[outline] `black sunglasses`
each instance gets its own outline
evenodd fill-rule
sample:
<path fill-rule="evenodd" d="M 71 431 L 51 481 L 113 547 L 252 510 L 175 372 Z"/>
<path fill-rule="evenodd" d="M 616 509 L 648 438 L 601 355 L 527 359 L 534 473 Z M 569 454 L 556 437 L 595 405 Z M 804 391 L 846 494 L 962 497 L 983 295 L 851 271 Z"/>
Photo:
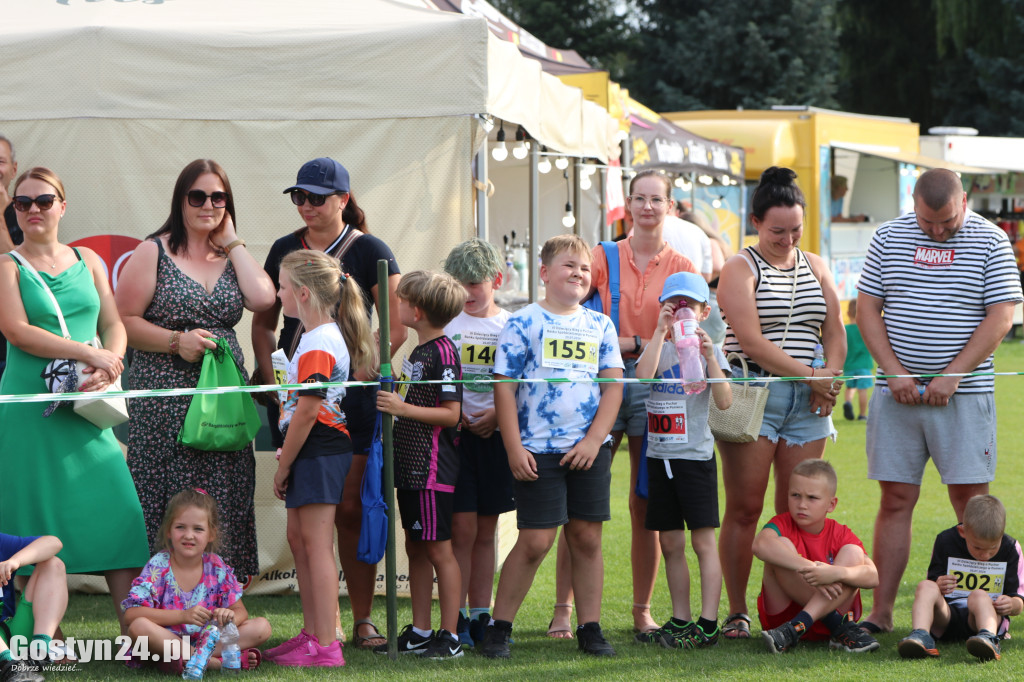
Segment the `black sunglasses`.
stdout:
<path fill-rule="evenodd" d="M 20 212 L 26 212 L 30 210 L 32 204 L 35 203 L 41 211 L 45 211 L 51 208 L 57 198 L 55 194 L 44 194 L 33 198 L 23 195 L 15 196 L 13 199 L 15 209 Z"/>
<path fill-rule="evenodd" d="M 318 207 L 323 205 L 328 197 L 338 194 L 344 194 L 340 192 L 333 192 L 329 194 L 322 194 L 310 193 L 300 190 L 293 190 L 290 194 L 291 202 L 297 206 L 302 206 L 308 200 L 311 206 Z"/>
<path fill-rule="evenodd" d="M 203 206 L 208 198 L 210 198 L 213 208 L 222 208 L 226 206 L 229 194 L 223 191 L 216 191 L 208 194 L 200 190 L 190 190 L 187 194 L 187 200 L 190 206 L 198 208 Z"/>

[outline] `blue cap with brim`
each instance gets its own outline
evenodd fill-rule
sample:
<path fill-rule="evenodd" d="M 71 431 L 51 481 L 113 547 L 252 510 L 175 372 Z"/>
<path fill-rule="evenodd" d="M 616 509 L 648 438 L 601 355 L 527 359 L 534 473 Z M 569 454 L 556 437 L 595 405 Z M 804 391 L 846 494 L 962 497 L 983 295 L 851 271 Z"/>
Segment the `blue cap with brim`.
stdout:
<path fill-rule="evenodd" d="M 316 194 L 348 193 L 350 189 L 349 173 L 340 163 L 330 158 L 325 157 L 312 160 L 304 164 L 300 169 L 297 176 L 296 184 L 284 190 L 286 194 L 296 189 Z"/>
<path fill-rule="evenodd" d="M 668 299 L 677 296 L 684 296 L 702 303 L 708 303 L 710 296 L 709 287 L 702 275 L 689 272 L 679 272 L 671 275 L 665 281 L 659 301 L 663 303 Z"/>

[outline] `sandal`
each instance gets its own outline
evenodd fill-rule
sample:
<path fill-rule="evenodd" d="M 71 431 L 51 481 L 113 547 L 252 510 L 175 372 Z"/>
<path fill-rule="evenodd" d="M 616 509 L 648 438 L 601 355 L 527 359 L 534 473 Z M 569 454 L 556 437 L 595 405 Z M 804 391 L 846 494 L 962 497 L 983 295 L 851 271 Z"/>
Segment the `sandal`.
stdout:
<path fill-rule="evenodd" d="M 570 640 L 574 638 L 573 632 L 571 626 L 571 615 L 573 607 L 572 603 L 557 603 L 553 605 L 555 609 L 562 607 L 569 609 L 569 614 L 568 618 L 570 621 L 568 627 L 561 627 L 556 628 L 554 625 L 554 618 L 549 622 L 549 626 L 546 634 L 548 637 L 556 639 L 565 639 Z"/>
<path fill-rule="evenodd" d="M 633 632 L 641 635 L 656 632 L 659 628 L 658 624 L 655 623 L 642 629 L 635 626 L 634 625 Z M 632 607 L 633 609 L 650 610 L 650 604 L 642 604 L 634 603 Z"/>
<path fill-rule="evenodd" d="M 262 661 L 262 652 L 257 648 L 250 648 L 242 651 L 241 664 L 241 669 L 252 670 L 258 668 Z M 250 664 L 250 656 L 254 656 L 255 660 L 254 663 Z"/>
<path fill-rule="evenodd" d="M 355 638 L 354 640 L 355 646 L 360 649 L 373 649 L 377 646 L 387 644 L 387 639 L 382 635 L 377 627 L 371 619 L 362 619 L 355 622 L 354 627 Z M 366 625 L 373 629 L 373 633 L 366 635 L 358 635 L 360 625 Z M 370 644 L 371 641 L 375 641 L 375 644 Z"/>
<path fill-rule="evenodd" d="M 751 635 L 750 627 L 751 619 L 746 613 L 734 613 L 725 620 L 722 629 L 722 635 L 728 639 L 748 639 Z"/>

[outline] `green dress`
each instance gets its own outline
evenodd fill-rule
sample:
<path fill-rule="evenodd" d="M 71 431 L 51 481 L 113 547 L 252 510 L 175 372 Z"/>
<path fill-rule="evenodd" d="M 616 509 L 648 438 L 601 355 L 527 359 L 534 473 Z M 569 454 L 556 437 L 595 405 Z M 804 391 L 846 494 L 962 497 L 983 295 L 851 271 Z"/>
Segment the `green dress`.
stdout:
<path fill-rule="evenodd" d="M 55 410 L 50 417 L 42 417 L 48 402 L 0 403 L 0 432 L 5 440 L 0 452 L 0 532 L 22 536 L 55 535 L 64 543 L 59 554 L 69 573 L 97 573 L 113 569 L 142 567 L 149 558 L 146 531 L 139 499 L 120 447 L 110 429 L 102 430 L 75 414 L 68 403 Z M 74 266 L 56 275 L 39 272 L 59 302 L 72 339 L 85 342 L 95 337 L 100 303 L 89 268 L 80 256 Z M 31 394 L 47 392 L 41 373 L 50 360 L 31 355 L 8 343 L 7 365 L 0 383 L 1 394 Z M 62 333 L 52 302 L 35 277 L 18 263 L 21 296 L 29 322 L 58 335 Z"/>

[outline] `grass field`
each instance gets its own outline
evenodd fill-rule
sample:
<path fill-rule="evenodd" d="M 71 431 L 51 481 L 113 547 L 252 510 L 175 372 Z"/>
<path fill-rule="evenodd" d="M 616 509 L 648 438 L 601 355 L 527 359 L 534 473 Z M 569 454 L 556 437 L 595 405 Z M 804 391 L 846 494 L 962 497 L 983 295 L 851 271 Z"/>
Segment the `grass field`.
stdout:
<path fill-rule="evenodd" d="M 606 573 L 602 626 L 618 653 L 617 658 L 597 660 L 578 653 L 575 642 L 548 640 L 544 635 L 554 599 L 554 557 L 547 559 L 516 621 L 512 660 L 500 662 L 484 659 L 469 652 L 460 660 L 437 663 L 404 656 L 395 661 L 350 647 L 344 649 L 348 665 L 343 671 L 282 669 L 268 663 L 246 676 L 290 680 L 354 677 L 361 679 L 575 679 L 663 679 L 685 677 L 720 679 L 952 680 L 1024 677 L 1024 647 L 1015 639 L 1003 643 L 1003 660 L 981 665 L 960 646 L 940 644 L 940 660 L 902 661 L 894 645 L 910 629 L 910 608 L 915 584 L 924 577 L 934 535 L 956 522 L 935 470 L 929 468 L 914 518 L 913 548 L 896 607 L 896 632 L 880 636 L 881 650 L 872 654 L 854 655 L 829 651 L 824 644 L 802 645 L 790 654 L 775 657 L 765 652 L 754 612 L 754 636 L 750 641 L 729 642 L 701 651 L 675 651 L 632 645 L 631 589 L 626 457 L 617 457 L 614 467 L 612 521 L 604 526 L 604 552 Z M 863 422 L 849 422 L 838 418 L 839 442 L 828 445 L 825 455 L 839 471 L 839 504 L 833 517 L 855 530 L 870 550 L 879 486 L 866 478 Z M 992 492 L 1002 499 L 1008 510 L 1008 532 L 1018 538 L 1024 535 L 1024 473 L 1016 461 L 1024 433 L 1019 417 L 1024 401 L 1024 377 L 997 378 L 1000 464 Z M 108 597 L 74 595 L 63 626 L 66 635 L 81 638 L 112 638 L 117 634 Z M 268 617 L 275 628 L 274 645 L 298 631 L 302 623 L 298 597 L 246 597 L 249 613 Z M 95 662 L 80 665 L 77 672 L 53 673 L 51 679 L 97 680 L 159 677 L 154 671 L 130 672 L 119 663 Z M 1024 371 L 1024 345 L 1012 340 L 999 349 L 996 362 L 998 371 Z M 660 623 L 671 615 L 667 590 L 661 576 L 655 590 L 653 614 Z M 760 566 L 756 559 L 748 593 L 753 610 L 760 581 Z M 412 620 L 408 600 L 399 600 L 399 627 Z M 384 600 L 378 597 L 374 616 L 384 630 Z M 691 592 L 699 598 L 694 559 L 690 561 L 695 583 Z M 869 610 L 871 594 L 864 594 L 865 614 Z M 770 490 L 764 520 L 771 516 Z M 342 602 L 342 614 L 349 614 L 347 601 Z M 726 617 L 724 596 L 719 618 Z"/>

